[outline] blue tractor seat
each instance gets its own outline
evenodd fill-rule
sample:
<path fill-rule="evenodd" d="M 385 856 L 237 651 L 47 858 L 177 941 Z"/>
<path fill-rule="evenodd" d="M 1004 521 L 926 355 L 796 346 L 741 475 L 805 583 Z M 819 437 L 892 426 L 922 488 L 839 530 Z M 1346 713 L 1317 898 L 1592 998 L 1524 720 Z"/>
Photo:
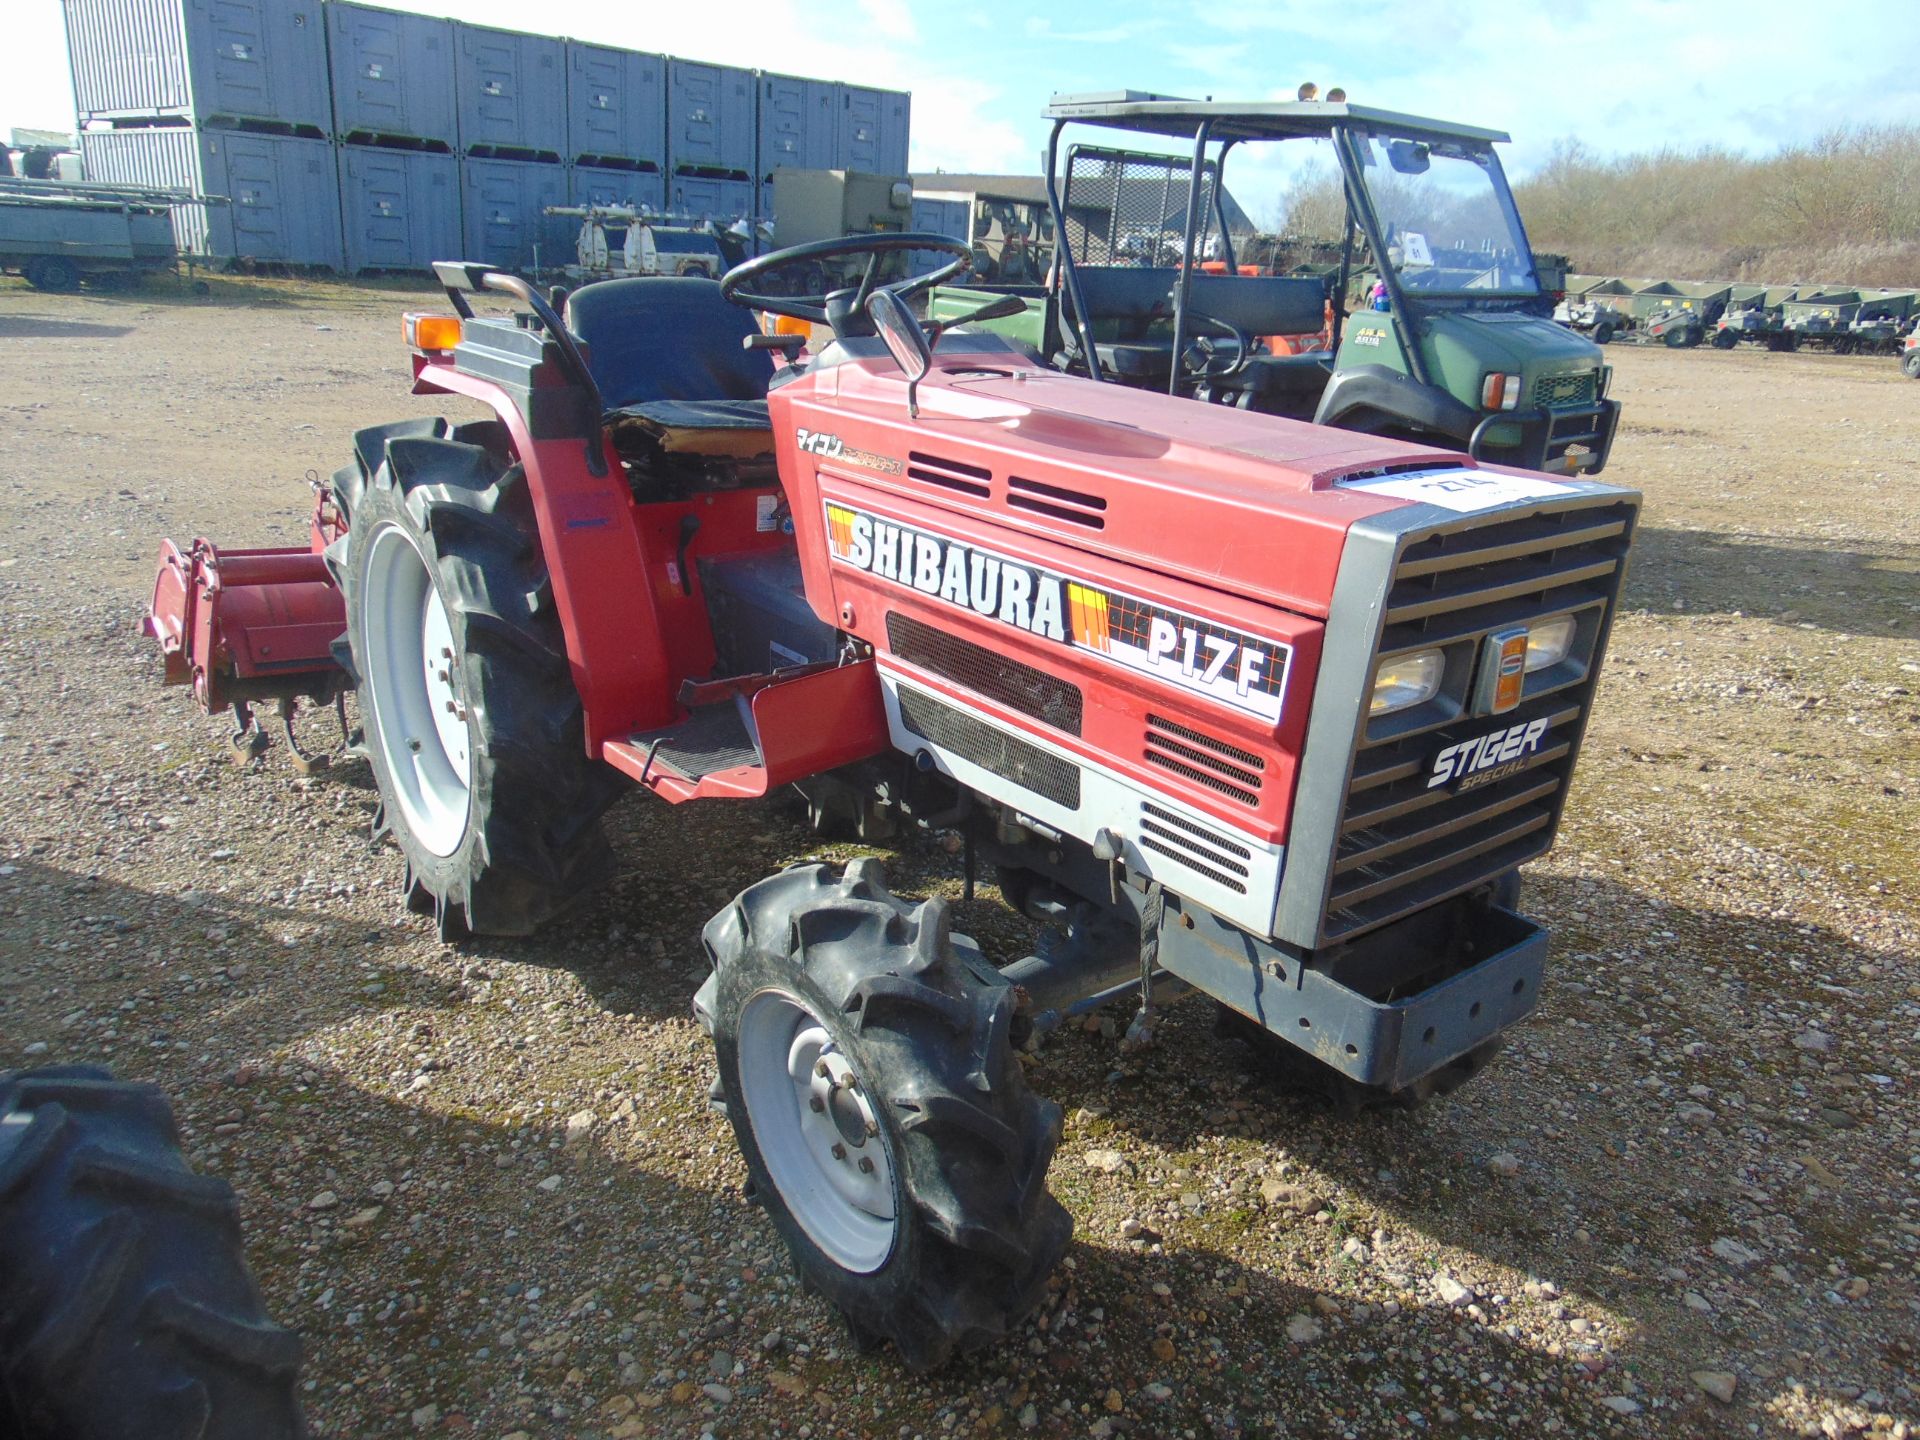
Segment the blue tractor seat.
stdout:
<path fill-rule="evenodd" d="M 710 448 L 718 432 L 770 432 L 765 398 L 773 371 L 768 352 L 745 350 L 744 341 L 758 331 L 751 311 L 721 298 L 718 281 L 694 277 L 637 277 L 593 283 L 568 295 L 564 319 L 583 346 L 611 422 L 627 419 L 668 436 L 706 432 L 708 438 L 689 448 Z"/>

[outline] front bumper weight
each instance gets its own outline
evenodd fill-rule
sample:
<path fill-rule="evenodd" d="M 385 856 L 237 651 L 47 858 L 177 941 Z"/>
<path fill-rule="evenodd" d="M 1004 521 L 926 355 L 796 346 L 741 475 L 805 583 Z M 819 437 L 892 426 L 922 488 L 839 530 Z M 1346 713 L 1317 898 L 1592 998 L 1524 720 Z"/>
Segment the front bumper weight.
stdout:
<path fill-rule="evenodd" d="M 1379 1002 L 1202 912 L 1193 912 L 1191 929 L 1180 916 L 1162 928 L 1161 966 L 1358 1083 L 1392 1090 L 1404 1087 L 1500 1034 L 1527 1016 L 1537 1004 L 1548 949 L 1545 928 L 1511 911 L 1491 906 L 1484 909 L 1478 946 L 1486 957 L 1412 996 Z"/>

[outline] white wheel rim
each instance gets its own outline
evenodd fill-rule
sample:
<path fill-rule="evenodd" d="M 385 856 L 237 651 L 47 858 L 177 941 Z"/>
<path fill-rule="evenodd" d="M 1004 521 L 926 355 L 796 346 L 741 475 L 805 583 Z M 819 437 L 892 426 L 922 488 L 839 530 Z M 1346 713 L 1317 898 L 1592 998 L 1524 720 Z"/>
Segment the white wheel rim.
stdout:
<path fill-rule="evenodd" d="M 892 1163 L 886 1138 L 881 1135 L 864 1084 L 815 1014 L 793 995 L 768 989 L 751 997 L 741 1011 L 738 1034 L 738 1066 L 743 1103 L 764 1163 L 783 1204 L 814 1243 L 841 1268 L 863 1274 L 878 1270 L 893 1252 L 897 1231 Z"/>
<path fill-rule="evenodd" d="M 434 855 L 449 856 L 458 848 L 466 828 L 470 804 L 471 746 L 464 696 L 460 688 L 448 615 L 422 553 L 403 531 L 389 524 L 374 537 L 367 564 L 364 604 L 366 665 L 377 741 L 400 810 L 411 834 Z"/>

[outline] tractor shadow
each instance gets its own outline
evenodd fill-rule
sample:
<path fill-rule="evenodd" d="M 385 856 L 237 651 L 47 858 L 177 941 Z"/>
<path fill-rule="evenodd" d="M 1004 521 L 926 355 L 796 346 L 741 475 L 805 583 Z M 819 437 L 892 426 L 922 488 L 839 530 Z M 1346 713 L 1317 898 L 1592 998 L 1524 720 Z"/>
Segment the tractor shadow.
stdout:
<path fill-rule="evenodd" d="M 1779 537 L 1645 527 L 1637 533 L 1623 605 L 1663 615 L 1739 614 L 1846 634 L 1908 639 L 1920 632 L 1920 543 L 1888 536 L 1870 550 L 1783 542 Z"/>
<path fill-rule="evenodd" d="M 349 898 L 322 888 L 273 903 L 225 886 L 164 893 L 28 859 L 15 863 L 0 892 L 14 910 L 0 927 L 0 961 L 10 983 L 0 987 L 0 1031 L 15 1059 L 18 1046 L 44 1042 L 50 1051 L 29 1063 L 97 1063 L 173 1088 L 173 1075 L 209 1045 L 231 1049 L 234 1035 L 245 1035 L 247 1050 L 261 1056 L 344 1020 L 401 1003 L 435 1007 L 459 1002 L 461 985 L 418 968 L 400 953 L 410 937 L 405 929 L 327 911 Z M 87 950 L 93 963 L 77 968 L 69 962 L 72 951 Z"/>
<path fill-rule="evenodd" d="M 94 339 L 115 338 L 132 333 L 133 327 L 92 322 L 62 320 L 35 315 L 0 314 L 0 339 Z"/>
<path fill-rule="evenodd" d="M 1619 883 L 1528 876 L 1525 908 L 1547 921 L 1556 939 L 1541 1012 L 1511 1036 L 1507 1051 L 1465 1089 L 1416 1113 L 1347 1114 L 1266 1071 L 1250 1048 L 1213 1038 L 1204 998 L 1173 1011 L 1158 1052 L 1169 1075 L 1156 1075 L 1153 1054 L 1124 1067 L 1112 1042 L 1087 1034 L 1061 1036 L 1035 1082 L 1068 1110 L 1070 1142 L 1120 1150 L 1137 1169 L 1138 1218 L 1181 1247 L 1220 1232 L 1352 1273 L 1363 1292 L 1411 1288 L 1432 1317 L 1458 1320 L 1431 1288 L 1440 1268 L 1475 1286 L 1495 1325 L 1494 1291 L 1561 1345 L 1558 1356 L 1521 1345 L 1546 1384 L 1617 1395 L 1621 1368 L 1689 1407 L 1689 1422 L 1711 1431 L 1804 1371 L 1809 1354 L 1887 1394 L 1897 1393 L 1911 1358 L 1880 1331 L 1885 1315 L 1820 1301 L 1830 1260 L 1848 1274 L 1872 1273 L 1901 1214 L 1889 1197 L 1905 1194 L 1896 1157 L 1854 1139 L 1903 1124 L 1887 1097 L 1849 1072 L 1872 1067 L 1872 1042 L 1834 1066 L 1787 1043 L 1811 1015 L 1835 1006 L 1829 980 L 1887 988 L 1880 956 L 1828 928 L 1672 906 Z M 1701 1367 L 1742 1372 L 1742 1406 L 1708 1415 L 1686 1372 Z M 1317 1203 L 1324 1220 L 1261 1201 L 1257 1180 L 1280 1177 Z M 1550 1281 L 1584 1334 L 1540 1315 L 1547 1303 L 1522 1299 L 1526 1281 Z M 1728 1235 L 1759 1246 L 1765 1257 L 1744 1274 L 1710 1252 Z M 1383 1256 L 1351 1259 L 1348 1244 L 1373 1245 L 1375 1229 L 1389 1237 Z M 1498 1153 L 1518 1158 L 1517 1175 L 1497 1179 L 1487 1164 Z M 1577 1362 L 1605 1354 L 1605 1374 L 1591 1381 Z M 1677 1113 L 1696 1098 L 1715 1113 L 1703 1122 Z M 1078 1159 L 1069 1151 L 1054 1168 L 1071 1187 Z M 1692 992 L 1686 1006 L 1667 1008 L 1676 983 Z M 1705 1313 L 1681 1303 L 1688 1290 L 1707 1299 Z M 1775 1262 L 1786 1265 L 1790 1284 L 1764 1273 Z"/>

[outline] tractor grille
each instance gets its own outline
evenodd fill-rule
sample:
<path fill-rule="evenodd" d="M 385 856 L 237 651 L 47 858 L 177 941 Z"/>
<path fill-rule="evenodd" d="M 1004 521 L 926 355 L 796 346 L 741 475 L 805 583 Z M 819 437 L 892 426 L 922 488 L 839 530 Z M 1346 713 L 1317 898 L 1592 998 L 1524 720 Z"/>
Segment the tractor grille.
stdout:
<path fill-rule="evenodd" d="M 1257 805 L 1266 761 L 1258 755 L 1171 720 L 1150 713 L 1147 721 L 1145 760 L 1248 806 Z"/>
<path fill-rule="evenodd" d="M 1081 782 L 1079 767 L 905 684 L 898 686 L 899 711 L 905 728 L 921 738 L 1068 810 L 1079 809 Z"/>
<path fill-rule="evenodd" d="M 1137 843 L 1145 849 L 1173 861 L 1238 894 L 1246 894 L 1250 854 L 1248 846 L 1149 801 L 1143 802 Z"/>
<path fill-rule="evenodd" d="M 889 611 L 887 622 L 889 648 L 901 660 L 1075 736 L 1082 732 L 1083 696 L 1079 688 L 1046 672 L 905 615 Z"/>
<path fill-rule="evenodd" d="M 1353 761 L 1336 839 L 1322 929 L 1326 941 L 1349 937 L 1479 884 L 1544 852 L 1551 844 L 1590 700 L 1609 612 L 1617 596 L 1634 512 L 1629 504 L 1559 510 L 1409 543 L 1399 559 L 1388 595 L 1380 652 L 1437 646 L 1447 652 L 1450 680 L 1457 666 L 1477 665 L 1484 636 L 1494 629 L 1573 611 L 1580 619 L 1572 672 L 1556 667 L 1538 672 L 1533 692 L 1509 713 L 1490 716 L 1448 714 L 1410 733 L 1376 722 L 1374 739 L 1362 734 Z M 1429 787 L 1437 757 L 1445 747 L 1544 719 L 1546 728 L 1534 752 L 1478 785 Z"/>
<path fill-rule="evenodd" d="M 1591 371 L 1583 373 L 1543 377 L 1537 381 L 1533 389 L 1533 404 L 1537 407 L 1565 406 L 1591 404 L 1597 400 L 1597 373 Z"/>

